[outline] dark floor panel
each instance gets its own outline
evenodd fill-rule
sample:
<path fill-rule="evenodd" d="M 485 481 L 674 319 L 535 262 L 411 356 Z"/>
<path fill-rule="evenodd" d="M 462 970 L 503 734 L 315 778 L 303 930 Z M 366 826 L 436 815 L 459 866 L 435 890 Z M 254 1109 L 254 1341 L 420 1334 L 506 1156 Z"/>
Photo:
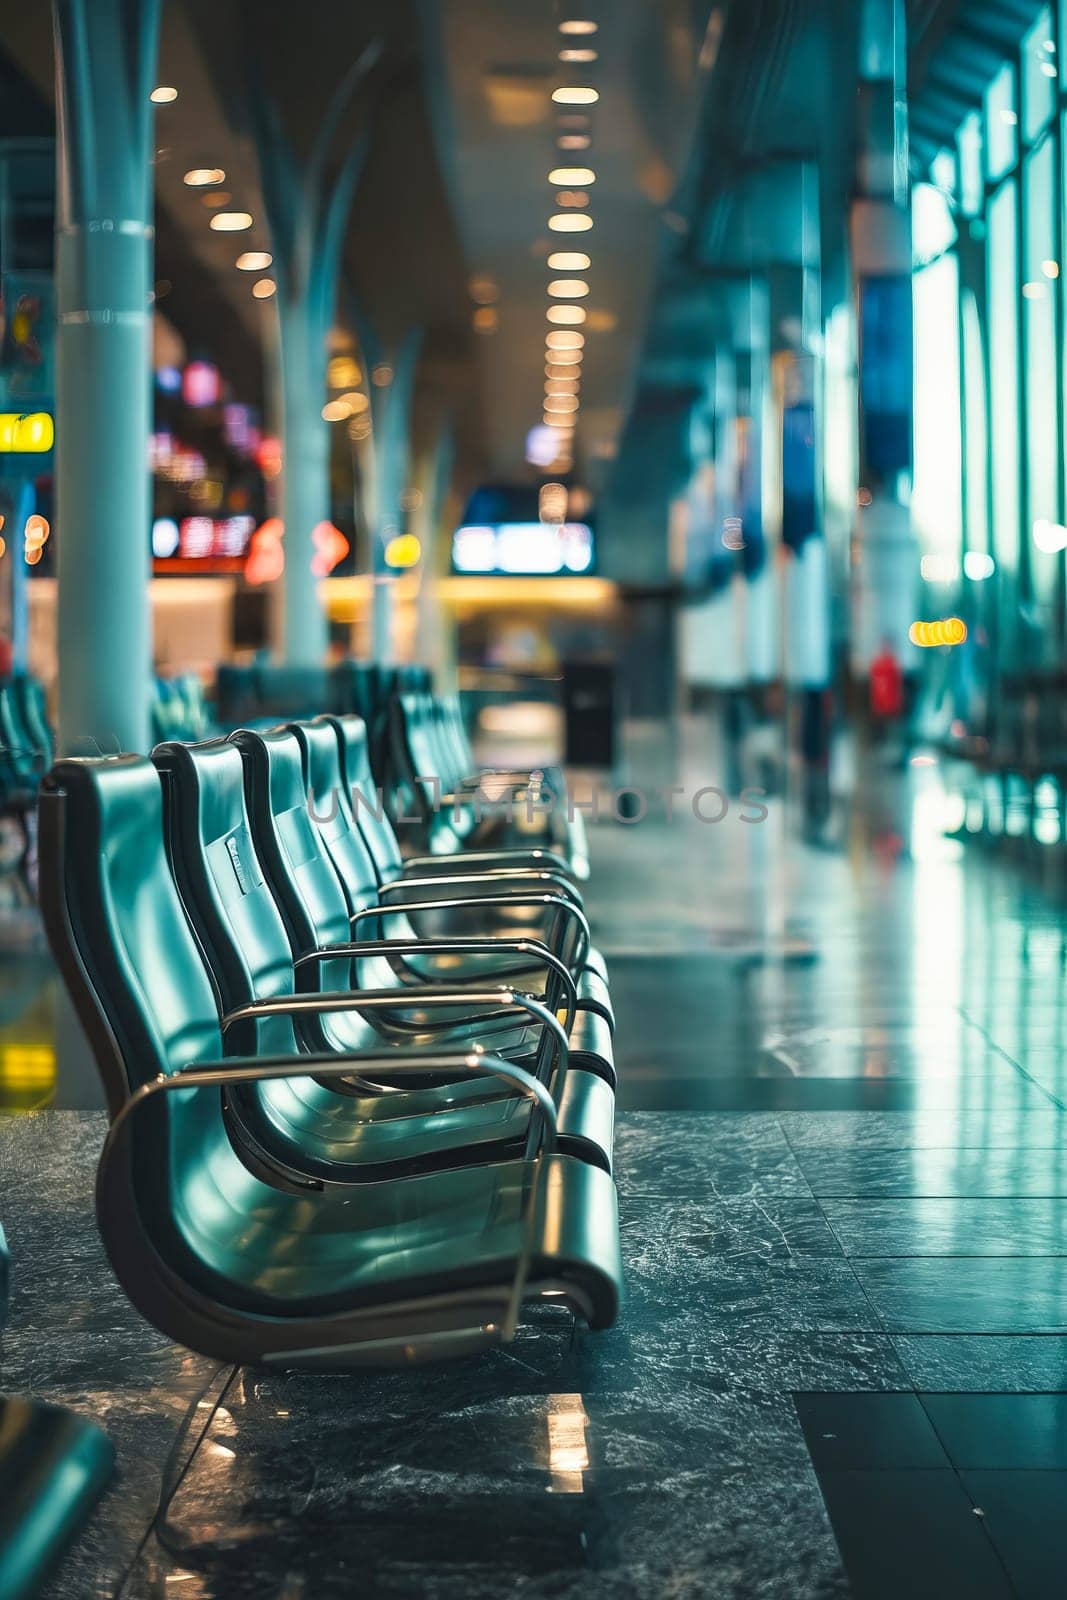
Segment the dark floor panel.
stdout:
<path fill-rule="evenodd" d="M 949 1470 L 889 1470 L 820 1472 L 819 1481 L 855 1600 L 978 1600 L 1009 1600 L 1012 1592 L 999 1557 L 956 1474 Z"/>
<path fill-rule="evenodd" d="M 1067 1471 L 966 1471 L 961 1476 L 966 1491 L 982 1511 L 984 1525 L 1009 1574 L 1018 1600 L 1061 1600 L 1067 1585 Z"/>
<path fill-rule="evenodd" d="M 1000 1469 L 1067 1470 L 1067 1393 L 1063 1394 L 924 1394 L 921 1399 L 953 1463 L 958 1469 Z"/>
<path fill-rule="evenodd" d="M 914 1394 L 833 1393 L 796 1393 L 793 1397 L 811 1456 L 817 1472 L 887 1469 L 947 1469 L 950 1464 L 922 1405 Z"/>

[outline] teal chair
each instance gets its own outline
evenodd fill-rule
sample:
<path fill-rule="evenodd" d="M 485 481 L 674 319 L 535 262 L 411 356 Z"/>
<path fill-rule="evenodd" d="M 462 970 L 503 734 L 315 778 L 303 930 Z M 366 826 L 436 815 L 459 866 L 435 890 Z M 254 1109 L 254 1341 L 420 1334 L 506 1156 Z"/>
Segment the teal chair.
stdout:
<path fill-rule="evenodd" d="M 608 1172 L 555 1150 L 558 1103 L 543 1081 L 493 1051 L 391 1048 L 312 1055 L 280 1051 L 260 1028 L 290 1040 L 292 1017 L 351 1011 L 352 995 L 273 995 L 246 1008 L 244 1020 L 256 1030 L 256 1054 L 226 1057 L 215 988 L 165 860 L 160 777 L 144 757 L 126 756 L 105 760 L 61 760 L 48 774 L 41 798 L 41 905 L 50 945 L 95 1056 L 112 1117 L 97 1176 L 97 1215 L 107 1254 L 130 1299 L 164 1334 L 200 1352 L 228 1361 L 315 1367 L 409 1362 L 481 1350 L 511 1337 L 526 1304 L 548 1298 L 599 1328 L 617 1314 L 621 1284 L 615 1189 Z M 285 1166 L 242 1132 L 233 1097 L 269 1085 L 372 1079 L 424 1082 L 428 1074 L 443 1083 L 496 1080 L 531 1105 L 524 1153 L 511 1159 L 361 1183 L 336 1184 Z M 473 991 L 464 1001 L 492 1012 L 532 1004 L 503 985 Z M 396 994 L 373 991 L 358 996 L 363 1011 L 395 1007 Z M 453 1005 L 453 992 L 426 988 L 419 1003 Z"/>
<path fill-rule="evenodd" d="M 421 942 L 351 939 L 347 906 L 330 861 L 308 819 L 299 748 L 292 734 L 281 730 L 261 736 L 244 730 L 231 741 L 161 746 L 152 757 L 161 773 L 171 865 L 195 933 L 209 961 L 234 1047 L 243 1051 L 380 1051 L 408 1047 L 486 1048 L 514 1060 L 558 1093 L 558 1147 L 610 1169 L 615 1097 L 600 1075 L 571 1068 L 567 1034 L 554 1012 L 574 1013 L 557 984 L 571 981 L 564 965 L 545 951 L 546 991 L 537 999 L 512 992 L 503 1007 L 471 1001 L 471 988 L 448 984 L 405 986 L 390 960 L 423 949 Z M 234 1111 L 249 1137 L 293 1168 L 340 1183 L 521 1154 L 531 1126 L 530 1106 L 493 1083 L 437 1084 L 428 1070 L 419 1086 L 402 1092 L 388 1081 L 387 1059 L 377 1078 L 355 1093 L 352 1084 L 270 1085 L 254 1095 L 235 1098 Z M 334 998 L 329 1008 L 257 1012 L 257 1002 L 326 992 Z M 477 946 L 464 939 L 436 943 L 437 951 L 467 958 Z M 363 1003 L 369 988 L 382 997 L 370 1011 Z M 249 818 L 248 793 L 254 798 L 257 826 Z"/>

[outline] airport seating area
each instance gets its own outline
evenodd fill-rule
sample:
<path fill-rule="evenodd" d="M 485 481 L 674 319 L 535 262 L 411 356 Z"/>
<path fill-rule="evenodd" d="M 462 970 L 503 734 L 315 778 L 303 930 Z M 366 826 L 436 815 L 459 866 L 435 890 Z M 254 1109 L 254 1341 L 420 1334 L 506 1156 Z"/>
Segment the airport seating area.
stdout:
<path fill-rule="evenodd" d="M 429 859 L 403 859 L 387 810 L 372 803 L 368 759 L 366 725 L 352 713 L 188 743 L 164 741 L 147 757 L 64 758 L 44 778 L 41 799 L 41 906 L 52 951 L 97 1060 L 112 1122 L 98 1177 L 98 1222 L 115 1272 L 141 1313 L 179 1343 L 224 1360 L 355 1364 L 432 1359 L 511 1338 L 527 1304 L 548 1297 L 598 1328 L 614 1320 L 622 1288 L 612 1164 L 615 1078 L 607 969 L 590 942 L 573 858 L 494 817 L 491 850 L 476 848 L 478 773 L 458 771 L 449 707 L 426 693 L 397 696 L 388 713 L 404 746 L 448 769 L 450 854 L 431 827 Z M 513 799 L 531 779 L 507 774 Z M 236 1248 L 230 1218 L 245 1218 Z"/>

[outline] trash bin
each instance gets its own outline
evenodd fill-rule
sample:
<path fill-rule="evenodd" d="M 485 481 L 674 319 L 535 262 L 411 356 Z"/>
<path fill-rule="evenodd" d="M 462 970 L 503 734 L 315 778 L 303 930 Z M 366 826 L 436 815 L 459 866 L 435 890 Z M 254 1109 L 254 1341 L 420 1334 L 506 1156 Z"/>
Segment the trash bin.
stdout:
<path fill-rule="evenodd" d="M 616 688 L 614 663 L 607 661 L 572 661 L 563 664 L 563 705 L 565 724 L 565 764 L 574 767 L 613 769 L 616 758 Z"/>

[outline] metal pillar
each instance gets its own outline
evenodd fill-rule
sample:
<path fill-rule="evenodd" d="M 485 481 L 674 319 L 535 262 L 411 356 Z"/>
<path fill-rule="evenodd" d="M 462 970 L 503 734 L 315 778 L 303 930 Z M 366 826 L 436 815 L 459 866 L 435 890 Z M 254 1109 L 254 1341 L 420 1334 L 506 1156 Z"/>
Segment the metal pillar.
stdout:
<path fill-rule="evenodd" d="M 372 613 L 371 622 L 371 660 L 380 665 L 389 665 L 393 658 L 394 576 L 385 560 L 389 541 L 401 530 L 401 499 L 409 470 L 411 410 L 423 330 L 411 329 L 403 341 L 393 364 L 390 382 L 372 388 L 375 506 L 371 538 Z M 367 354 L 367 329 L 361 328 L 361 341 Z"/>
<path fill-rule="evenodd" d="M 422 499 L 411 521 L 421 543 L 421 575 L 417 603 L 417 657 L 433 670 L 435 681 L 441 689 L 453 687 L 455 662 L 455 618 L 450 612 L 446 617 L 440 590 L 440 581 L 450 568 L 450 539 L 446 537 L 445 518 L 454 457 L 454 436 L 450 421 L 440 417 L 432 444 L 423 452 L 412 477 Z"/>
<path fill-rule="evenodd" d="M 331 95 L 308 159 L 299 163 L 262 83 L 254 83 L 249 105 L 259 153 L 262 186 L 270 227 L 278 294 L 283 464 L 282 490 L 285 560 L 281 591 L 284 618 L 279 633 L 284 659 L 291 664 L 318 664 L 325 656 L 328 628 L 313 568 L 313 531 L 329 514 L 329 425 L 320 416 L 326 392 L 326 344 L 334 308 L 344 230 L 370 137 L 365 121 L 358 136 L 348 142 L 338 172 L 328 181 L 329 156 L 346 114 L 356 105 L 383 53 L 377 40 L 357 58 Z"/>
<path fill-rule="evenodd" d="M 317 524 L 329 518 L 329 425 L 321 415 L 326 379 L 325 327 L 312 327 L 307 305 L 297 298 L 279 304 L 280 354 L 280 389 L 282 404 L 282 518 L 285 529 L 285 565 L 281 588 L 282 618 L 278 633 L 284 660 L 291 664 L 321 664 L 327 645 L 327 620 L 318 595 L 318 580 L 312 568 L 314 553 L 312 533 Z"/>
<path fill-rule="evenodd" d="M 59 677 L 59 747 L 62 752 L 148 748 L 150 658 L 148 433 L 149 429 L 149 294 L 151 283 L 151 94 L 157 56 L 161 0 L 54 0 L 58 122 L 57 299 L 57 408 L 56 471 Z"/>

